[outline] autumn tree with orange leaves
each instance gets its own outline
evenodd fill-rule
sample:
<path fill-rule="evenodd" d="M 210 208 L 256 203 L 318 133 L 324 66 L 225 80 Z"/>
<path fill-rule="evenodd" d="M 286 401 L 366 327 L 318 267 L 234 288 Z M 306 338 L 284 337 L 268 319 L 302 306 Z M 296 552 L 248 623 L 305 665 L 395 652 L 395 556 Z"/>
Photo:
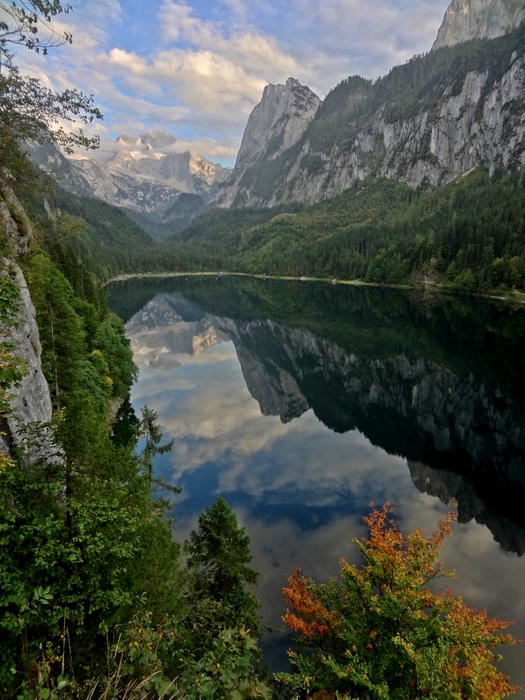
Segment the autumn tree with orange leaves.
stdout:
<path fill-rule="evenodd" d="M 299 568 L 292 573 L 283 591 L 289 607 L 283 619 L 297 635 L 297 652 L 289 652 L 296 673 L 285 676 L 284 681 L 297 689 L 296 697 L 351 698 L 402 700 L 425 698 L 436 700 L 494 700 L 511 695 L 517 689 L 495 665 L 500 658 L 495 647 L 517 643 L 510 633 L 502 633 L 511 623 L 488 617 L 485 611 L 477 611 L 467 606 L 460 596 L 454 596 L 449 589 L 438 595 L 426 586 L 437 577 L 453 577 L 454 571 L 444 571 L 438 558 L 443 541 L 450 534 L 453 517 L 450 513 L 440 524 L 439 530 L 427 539 L 419 529 L 407 535 L 402 534 L 392 518 L 393 507 L 386 503 L 381 509 L 374 508 L 364 520 L 369 529 L 369 537 L 353 540 L 363 555 L 363 565 L 360 569 L 341 558 L 340 577 L 319 585 L 303 576 Z"/>

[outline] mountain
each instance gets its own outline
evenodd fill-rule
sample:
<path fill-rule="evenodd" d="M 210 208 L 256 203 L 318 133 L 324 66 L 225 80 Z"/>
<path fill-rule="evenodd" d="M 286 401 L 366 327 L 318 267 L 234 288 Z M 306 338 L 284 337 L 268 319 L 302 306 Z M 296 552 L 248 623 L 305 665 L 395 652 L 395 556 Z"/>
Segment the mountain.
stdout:
<path fill-rule="evenodd" d="M 269 84 L 264 89 L 261 101 L 253 110 L 249 117 L 242 140 L 231 179 L 220 190 L 216 200 L 223 206 L 229 206 L 234 202 L 243 186 L 242 182 L 244 173 L 260 161 L 273 161 L 299 141 L 308 125 L 314 117 L 321 103 L 321 99 L 307 87 L 294 78 L 289 78 L 284 85 Z"/>
<path fill-rule="evenodd" d="M 450 46 L 477 38 L 490 39 L 502 36 L 517 28 L 525 18 L 525 7 L 522 0 L 453 0 L 446 12 L 435 41 L 432 47 L 433 50 L 446 46 Z"/>
<path fill-rule="evenodd" d="M 228 182 L 218 188 L 214 200 L 219 206 L 270 207 L 293 203 L 311 204 L 332 198 L 370 175 L 405 182 L 412 188 L 440 186 L 481 165 L 491 173 L 498 169 L 511 170 L 525 165 L 525 26 L 513 28 L 525 14 L 524 1 L 454 0 L 446 14 L 433 50 L 391 70 L 389 74 L 373 82 L 354 76 L 340 82 L 320 104 L 312 97 L 301 102 L 302 112 L 290 95 L 296 92 L 297 81 L 290 79 L 285 86 L 268 86 L 248 121 L 236 165 Z M 268 118 L 276 109 L 278 117 L 263 134 Z M 491 35 L 513 30 L 498 38 L 483 39 L 491 27 Z M 281 95 L 284 90 L 289 95 L 286 101 Z M 463 36 L 473 40 L 461 43 Z"/>
<path fill-rule="evenodd" d="M 109 173 L 118 177 L 124 174 L 134 177 L 142 181 L 147 180 L 163 184 L 182 192 L 202 195 L 205 199 L 210 188 L 225 176 L 221 165 L 212 163 L 201 156 L 193 154 L 186 150 L 180 151 L 176 137 L 161 130 L 153 130 L 135 137 L 122 135 L 116 139 L 113 150 L 109 150 L 102 162 Z M 88 159 L 81 158 L 78 162 L 81 168 Z"/>
<path fill-rule="evenodd" d="M 171 234 L 188 221 L 188 200 L 180 195 L 191 195 L 191 214 L 202 208 L 216 185 L 227 177 L 230 170 L 187 151 L 180 152 L 177 148 L 178 143 L 176 137 L 161 130 L 154 130 L 136 137 L 124 135 L 117 138 L 108 152 L 97 155 L 97 159 L 76 154 L 66 158 L 52 143 L 31 144 L 27 147 L 33 163 L 53 177 L 64 189 L 76 195 L 96 198 L 125 210 L 156 237 L 167 235 L 162 229 L 162 222 Z M 176 214 L 178 202 L 183 205 L 180 215 Z M 183 224 L 176 223 L 179 218 Z"/>

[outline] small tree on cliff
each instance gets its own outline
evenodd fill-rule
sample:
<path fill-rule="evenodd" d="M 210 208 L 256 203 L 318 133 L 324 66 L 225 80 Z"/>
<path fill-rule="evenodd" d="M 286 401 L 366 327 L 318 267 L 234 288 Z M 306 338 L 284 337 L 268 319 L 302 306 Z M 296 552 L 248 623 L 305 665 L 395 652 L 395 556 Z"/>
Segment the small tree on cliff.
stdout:
<path fill-rule="evenodd" d="M 338 693 L 337 697 L 383 699 L 431 698 L 435 700 L 495 700 L 506 697 L 514 691 L 506 675 L 497 670 L 494 663 L 500 658 L 494 651 L 495 646 L 517 643 L 509 633 L 500 634 L 510 623 L 490 618 L 486 614 L 468 607 L 459 596 L 454 596 L 448 589 L 443 595 L 430 592 L 425 585 L 440 576 L 452 576 L 453 572 L 443 570 L 438 558 L 442 542 L 451 532 L 451 515 L 441 522 L 439 530 L 427 540 L 419 529 L 406 536 L 401 533 L 390 516 L 392 510 L 387 503 L 382 509 L 375 509 L 364 519 L 369 528 L 369 537 L 354 541 L 365 559 L 361 569 L 342 559 L 340 577 L 319 585 L 304 577 L 298 568 L 290 575 L 284 594 L 289 606 L 283 619 L 298 635 L 298 652 L 290 654 L 292 663 L 297 669 L 294 680 L 308 690 Z"/>

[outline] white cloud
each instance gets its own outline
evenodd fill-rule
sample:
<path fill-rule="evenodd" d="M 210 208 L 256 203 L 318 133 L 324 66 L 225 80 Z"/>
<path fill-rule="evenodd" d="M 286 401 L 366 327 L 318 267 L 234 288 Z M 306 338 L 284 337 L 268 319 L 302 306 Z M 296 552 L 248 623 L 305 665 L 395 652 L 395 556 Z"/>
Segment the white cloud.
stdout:
<path fill-rule="evenodd" d="M 113 0 L 83 0 L 71 13 L 54 22 L 58 31 L 73 31 L 73 45 L 54 50 L 46 57 L 19 53 L 24 67 L 43 76 L 47 84 L 56 88 L 77 87 L 89 94 L 94 93 L 105 118 L 105 124 L 97 129 L 114 137 L 123 131 L 136 132 L 155 127 L 165 128 L 189 143 L 199 142 L 198 152 L 209 157 L 234 159 L 248 115 L 259 100 L 265 84 L 283 82 L 291 75 L 309 86 L 322 97 L 344 77 L 356 73 L 369 77 L 381 76 L 394 65 L 405 61 L 415 53 L 429 49 L 447 5 L 448 0 L 378 0 L 371 12 L 369 0 L 275 0 L 269 4 L 249 3 L 244 0 L 224 0 L 214 3 L 155 0 L 145 12 L 139 3 Z"/>

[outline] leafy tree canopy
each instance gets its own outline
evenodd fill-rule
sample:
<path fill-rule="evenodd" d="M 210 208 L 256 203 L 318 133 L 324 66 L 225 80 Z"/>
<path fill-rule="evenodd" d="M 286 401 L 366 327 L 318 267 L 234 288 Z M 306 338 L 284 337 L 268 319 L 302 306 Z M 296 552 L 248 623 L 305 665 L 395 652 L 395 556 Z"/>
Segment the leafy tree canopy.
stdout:
<path fill-rule="evenodd" d="M 426 539 L 419 529 L 405 536 L 391 517 L 392 510 L 388 503 L 380 509 L 374 508 L 365 521 L 369 529 L 369 536 L 355 542 L 363 557 L 363 566 L 359 568 L 342 559 L 340 577 L 319 585 L 296 569 L 290 576 L 284 594 L 289 606 L 283 620 L 298 634 L 298 652 L 290 655 L 297 672 L 293 679 L 307 691 L 324 691 L 336 694 L 329 697 L 385 699 L 431 698 L 435 700 L 497 699 L 506 697 L 516 689 L 494 663 L 501 658 L 493 651 L 496 646 L 517 643 L 509 633 L 500 634 L 510 623 L 488 617 L 485 611 L 479 612 L 469 607 L 449 590 L 437 594 L 427 584 L 441 576 L 453 576 L 454 572 L 444 571 L 438 557 L 442 543 L 451 531 L 451 515 L 441 522 L 438 532 Z"/>
<path fill-rule="evenodd" d="M 49 48 L 72 42 L 72 36 L 69 32 L 57 33 L 51 25 L 52 19 L 59 14 L 66 14 L 70 12 L 72 6 L 63 4 L 60 0 L 19 0 L 8 2 L 4 1 L 0 2 L 0 49 L 4 64 L 10 64 L 13 56 L 11 52 L 13 46 L 24 46 L 29 49 L 46 54 Z M 43 31 L 46 36 L 41 36 Z"/>
<path fill-rule="evenodd" d="M 57 92 L 42 85 L 38 79 L 23 74 L 16 62 L 16 48 L 23 47 L 44 55 L 50 49 L 73 41 L 70 32 L 57 33 L 51 22 L 57 15 L 70 13 L 71 7 L 58 0 L 18 0 L 11 2 L 0 0 L 0 155 L 3 163 L 8 169 L 16 170 L 21 142 L 50 139 L 55 141 L 70 153 L 74 147 L 98 148 L 99 137 L 87 137 L 80 128 L 73 132 L 68 126 L 72 123 L 90 124 L 95 119 L 101 119 L 103 114 L 94 106 L 93 96 L 87 96 L 75 88 Z"/>

